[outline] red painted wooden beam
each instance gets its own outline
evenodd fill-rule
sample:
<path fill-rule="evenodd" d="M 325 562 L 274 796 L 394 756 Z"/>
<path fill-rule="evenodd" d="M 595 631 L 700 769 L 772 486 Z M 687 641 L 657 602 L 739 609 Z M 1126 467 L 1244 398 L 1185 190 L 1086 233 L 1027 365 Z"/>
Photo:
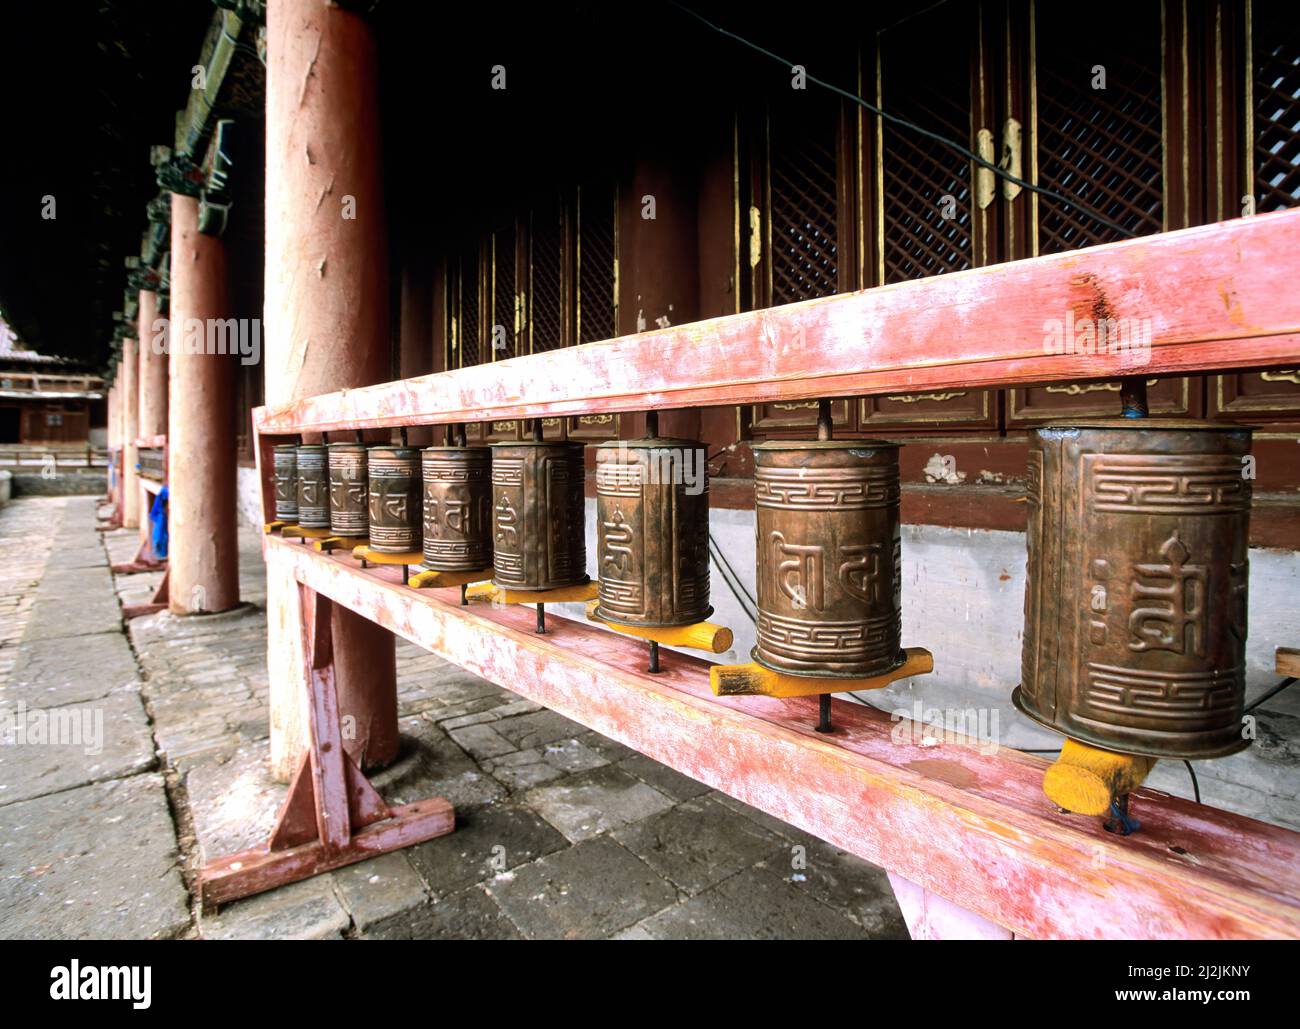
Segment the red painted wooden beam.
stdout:
<path fill-rule="evenodd" d="M 1262 215 L 1071 252 L 943 275 L 354 390 L 313 397 L 255 413 L 255 426 L 267 434 L 757 402 L 885 392 L 1020 385 L 1296 363 L 1300 353 L 1300 209 Z M 1150 328 L 1149 353 L 1046 353 L 1049 322 L 1080 324 L 1083 319 L 1131 319 Z"/>
<path fill-rule="evenodd" d="M 319 554 L 306 546 L 265 536 L 268 573 L 292 577 L 438 655 L 874 863 L 1022 935 L 1036 937 L 1199 938 L 1300 937 L 1300 834 L 1148 790 L 1135 792 L 1131 807 L 1143 830 L 1127 839 L 1106 834 L 1097 820 L 1059 814 L 1040 791 L 1045 761 L 1010 749 L 983 754 L 975 747 L 947 742 L 930 745 L 895 740 L 895 731 L 908 725 L 875 710 L 835 700 L 833 736 L 814 733 L 816 699 L 714 698 L 709 692 L 706 662 L 671 653 L 660 676 L 645 673 L 645 650 L 638 642 L 579 623 L 553 617 L 546 637 L 534 636 L 532 610 L 479 605 L 461 609 L 457 591 L 418 591 L 400 585 L 397 569 L 360 569 L 350 557 Z"/>

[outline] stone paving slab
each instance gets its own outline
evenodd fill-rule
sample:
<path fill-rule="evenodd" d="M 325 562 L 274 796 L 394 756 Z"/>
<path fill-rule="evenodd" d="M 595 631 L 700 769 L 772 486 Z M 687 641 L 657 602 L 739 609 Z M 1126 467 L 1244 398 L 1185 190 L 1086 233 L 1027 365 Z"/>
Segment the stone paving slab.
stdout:
<path fill-rule="evenodd" d="M 662 793 L 678 801 L 684 801 L 699 797 L 711 792 L 710 788 L 696 780 L 689 777 L 640 753 L 630 751 L 627 756 L 618 761 L 618 768 L 633 775 Z"/>
<path fill-rule="evenodd" d="M 611 836 L 684 893 L 694 895 L 760 862 L 782 857 L 788 849 L 789 843 L 708 797 L 682 802 L 654 817 L 614 830 Z"/>
<path fill-rule="evenodd" d="M 625 938 L 702 940 L 707 939 L 868 939 L 867 932 L 806 892 L 789 888 L 786 880 L 770 869 L 755 867 L 738 873 L 717 886 L 640 921 Z"/>
<path fill-rule="evenodd" d="M 7 683 L 0 685 L 0 706 L 11 708 L 21 702 L 30 708 L 75 703 L 99 698 L 125 686 L 134 688 L 140 676 L 134 656 L 121 632 L 112 632 L 70 639 L 60 638 L 28 641 L 21 649 Z"/>
<path fill-rule="evenodd" d="M 412 847 L 407 852 L 413 866 L 436 895 L 456 893 L 471 885 L 485 881 L 568 846 L 566 838 L 532 810 L 517 804 L 497 804 L 457 812 L 456 832 Z"/>
<path fill-rule="evenodd" d="M 483 887 L 524 936 L 535 939 L 588 939 L 608 936 L 676 903 L 678 893 L 643 862 L 608 836 L 599 836 L 532 862 Z"/>
<path fill-rule="evenodd" d="M 55 599 L 67 601 L 72 608 L 79 606 L 78 598 L 85 596 L 107 597 L 113 590 L 113 577 L 106 564 L 102 563 L 98 566 L 74 568 L 62 566 L 58 560 L 59 555 L 55 553 L 40 580 L 35 596 L 37 600 Z M 99 551 L 101 558 L 105 555 L 100 547 Z"/>
<path fill-rule="evenodd" d="M 97 633 L 120 632 L 122 628 L 121 608 L 114 593 L 105 594 L 79 591 L 71 597 L 45 594 L 33 602 L 24 636 L 24 642 L 47 639 L 80 637 Z"/>
<path fill-rule="evenodd" d="M 393 766 L 368 776 L 389 804 L 410 803 L 432 797 L 443 797 L 457 809 L 492 803 L 504 799 L 508 791 L 485 772 L 451 739 L 439 729 L 418 716 L 399 721 L 402 738 L 402 752 Z"/>
<path fill-rule="evenodd" d="M 102 546 L 97 544 L 86 545 L 84 535 L 77 543 L 58 548 L 51 561 L 51 567 L 64 571 L 106 569 L 108 565 L 107 555 Z"/>
<path fill-rule="evenodd" d="M 390 923 L 394 919 L 425 905 L 429 898 L 424 881 L 411 865 L 409 849 L 387 854 L 331 872 L 337 896 L 350 917 L 352 929 L 363 933 Z"/>
<path fill-rule="evenodd" d="M 426 903 L 371 927 L 359 939 L 437 939 L 514 940 L 521 939 L 522 935 L 482 886 L 473 886 L 454 894 Z"/>
<path fill-rule="evenodd" d="M 0 806 L 94 783 L 133 775 L 154 768 L 156 761 L 153 740 L 138 690 L 124 690 L 93 701 L 27 712 L 26 743 L 15 726 L 0 727 Z M 42 730 L 45 739 L 56 739 L 67 742 L 40 742 L 35 734 Z"/>
<path fill-rule="evenodd" d="M 182 881 L 173 827 L 160 775 L 139 775 L 0 807 L 0 937 L 71 939 L 110 938 L 134 939 L 170 937 L 189 925 L 188 897 Z"/>
<path fill-rule="evenodd" d="M 263 845 L 273 829 L 278 812 L 287 794 L 287 786 L 273 781 L 269 769 L 269 744 L 264 741 L 232 749 L 226 760 L 197 763 L 184 774 L 183 779 L 192 816 L 200 864 L 233 853 Z"/>
<path fill-rule="evenodd" d="M 240 901 L 201 919 L 201 936 L 205 939 L 339 939 L 348 929 L 352 921 L 335 893 L 331 876 L 324 875 L 288 885 L 266 893 Z"/>
<path fill-rule="evenodd" d="M 605 766 L 573 775 L 560 782 L 538 787 L 525 794 L 524 801 L 534 808 L 571 841 L 577 843 L 618 827 L 661 813 L 673 807 L 673 800 L 626 772 L 614 766 Z"/>

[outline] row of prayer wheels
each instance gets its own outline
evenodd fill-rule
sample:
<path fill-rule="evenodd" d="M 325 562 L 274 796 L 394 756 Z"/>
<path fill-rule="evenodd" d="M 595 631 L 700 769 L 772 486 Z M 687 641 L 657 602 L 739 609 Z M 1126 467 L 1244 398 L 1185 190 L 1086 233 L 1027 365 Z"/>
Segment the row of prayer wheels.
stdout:
<path fill-rule="evenodd" d="M 1251 484 L 1243 471 L 1251 430 L 1233 425 L 1125 418 L 1074 422 L 1029 433 L 1028 552 L 1022 679 L 1013 701 L 1027 716 L 1082 743 L 1148 757 L 1206 758 L 1241 749 L 1246 626 L 1247 552 Z M 369 447 L 354 443 L 276 447 L 276 518 L 369 539 L 374 550 L 421 551 L 425 568 L 446 572 L 492 568 L 494 583 L 512 590 L 544 591 L 586 582 L 583 445 L 540 440 L 474 446 Z M 757 591 L 756 663 L 777 673 L 826 679 L 865 680 L 901 667 L 902 575 L 899 444 L 876 440 L 832 440 L 825 404 L 818 439 L 755 445 Z M 661 438 L 653 417 L 648 438 L 595 445 L 600 619 L 619 626 L 689 626 L 709 616 L 708 488 L 704 448 L 698 441 Z"/>

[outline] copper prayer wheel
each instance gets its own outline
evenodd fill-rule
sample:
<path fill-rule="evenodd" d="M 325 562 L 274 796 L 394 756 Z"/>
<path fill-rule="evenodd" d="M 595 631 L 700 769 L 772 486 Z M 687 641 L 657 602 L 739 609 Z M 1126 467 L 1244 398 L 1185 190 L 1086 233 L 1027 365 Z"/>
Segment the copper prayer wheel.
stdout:
<path fill-rule="evenodd" d="M 529 441 L 492 444 L 494 584 L 516 590 L 547 590 L 588 582 L 585 568 L 584 447 L 578 442 Z"/>
<path fill-rule="evenodd" d="M 328 452 L 329 496 L 330 507 L 329 518 L 331 533 L 339 537 L 365 538 L 368 532 L 368 504 L 367 445 L 358 442 L 329 443 Z"/>
<path fill-rule="evenodd" d="M 1026 590 L 1021 685 L 1012 695 L 1017 708 L 1037 721 L 1076 740 L 1115 751 L 1153 757 L 1206 758 L 1233 753 L 1248 744 L 1242 737 L 1248 569 L 1248 527 L 1252 490 L 1242 462 L 1251 447 L 1249 428 L 1198 421 L 1099 419 L 1040 428 L 1030 433 Z"/>
<path fill-rule="evenodd" d="M 419 448 L 403 446 L 374 446 L 368 450 L 368 514 L 370 547 L 379 553 L 406 553 L 419 550 L 421 542 L 421 470 Z"/>
<path fill-rule="evenodd" d="M 297 444 L 281 444 L 273 447 L 274 487 L 274 515 L 276 520 L 293 523 L 298 522 L 297 475 Z"/>
<path fill-rule="evenodd" d="M 713 612 L 709 604 L 708 493 L 705 447 L 697 441 L 666 438 L 649 438 L 630 441 L 612 441 L 596 445 L 596 474 L 599 588 L 598 617 L 617 624 L 651 627 L 689 625 L 704 621 Z"/>
<path fill-rule="evenodd" d="M 423 565 L 429 569 L 440 571 L 474 571 L 484 569 L 492 565 L 492 455 L 488 447 L 431 446 L 422 451 L 423 491 Z"/>
<path fill-rule="evenodd" d="M 330 529 L 329 483 L 326 448 L 323 444 L 305 444 L 297 447 L 296 452 L 298 524 L 305 528 Z"/>
<path fill-rule="evenodd" d="M 817 677 L 864 678 L 890 671 L 904 662 L 901 646 L 901 541 L 898 445 L 877 440 L 822 440 L 802 442 L 770 442 L 754 446 L 757 548 L 757 644 L 752 653 L 755 662 L 779 672 Z"/>

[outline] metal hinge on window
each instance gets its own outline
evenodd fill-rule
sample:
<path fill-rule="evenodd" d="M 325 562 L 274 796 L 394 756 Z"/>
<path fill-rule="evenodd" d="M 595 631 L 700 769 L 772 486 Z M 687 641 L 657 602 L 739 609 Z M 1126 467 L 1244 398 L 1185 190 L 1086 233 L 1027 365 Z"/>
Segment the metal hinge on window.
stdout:
<path fill-rule="evenodd" d="M 756 206 L 750 205 L 749 212 L 750 237 L 749 244 L 749 264 L 752 269 L 760 263 L 762 250 L 761 239 L 761 215 L 759 210 Z"/>
<path fill-rule="evenodd" d="M 995 173 L 991 168 L 981 165 L 976 168 L 975 181 L 977 206 L 982 210 L 987 208 L 992 202 L 996 193 Z M 992 131 L 983 127 L 977 134 L 977 152 L 980 158 L 992 164 L 996 161 L 994 137 Z"/>
<path fill-rule="evenodd" d="M 1022 160 L 1022 127 L 1020 121 L 1010 117 L 1003 125 L 1002 156 L 998 166 L 1018 179 L 1023 179 Z M 1003 177 L 1002 186 L 1004 200 L 1012 201 L 1021 193 L 1022 186 Z"/>

